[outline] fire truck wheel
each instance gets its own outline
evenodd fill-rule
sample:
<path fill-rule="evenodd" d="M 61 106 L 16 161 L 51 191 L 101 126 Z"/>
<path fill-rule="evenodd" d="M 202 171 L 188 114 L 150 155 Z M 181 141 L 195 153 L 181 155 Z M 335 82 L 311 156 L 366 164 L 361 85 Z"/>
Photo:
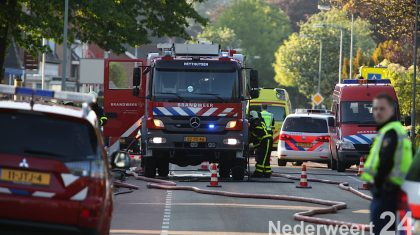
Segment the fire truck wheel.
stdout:
<path fill-rule="evenodd" d="M 219 172 L 220 178 L 229 178 L 230 176 L 230 165 L 226 162 L 222 162 L 221 164 L 220 162 L 219 168 Z"/>
<path fill-rule="evenodd" d="M 169 173 L 169 159 L 165 158 L 162 158 L 158 159 L 158 175 L 161 177 L 167 177 Z"/>
<path fill-rule="evenodd" d="M 285 160 L 278 159 L 278 166 L 286 166 L 287 165 L 287 161 Z"/>
<path fill-rule="evenodd" d="M 245 160 L 237 159 L 239 160 L 236 160 L 234 165 L 231 170 L 232 170 L 232 178 L 235 180 L 239 181 L 243 181 L 245 174 L 245 169 L 246 165 L 245 164 Z"/>
<path fill-rule="evenodd" d="M 156 174 L 156 159 L 148 157 L 150 158 L 144 158 L 144 175 L 149 178 L 155 178 Z"/>
<path fill-rule="evenodd" d="M 340 172 L 345 172 L 346 168 L 346 164 L 344 164 L 338 157 L 337 162 L 337 171 Z"/>

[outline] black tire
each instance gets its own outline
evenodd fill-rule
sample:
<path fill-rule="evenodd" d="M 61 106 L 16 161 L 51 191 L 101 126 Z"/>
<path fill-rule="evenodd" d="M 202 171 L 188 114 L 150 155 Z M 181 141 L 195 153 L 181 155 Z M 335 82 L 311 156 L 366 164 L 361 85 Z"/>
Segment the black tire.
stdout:
<path fill-rule="evenodd" d="M 161 159 L 158 159 L 158 175 L 161 177 L 168 177 L 169 171 L 169 163 L 168 159 L 163 158 L 159 158 Z"/>
<path fill-rule="evenodd" d="M 337 167 L 337 172 L 345 172 L 346 168 L 346 164 L 341 161 L 340 161 L 339 157 L 337 160 L 337 164 L 335 165 L 337 165 L 336 169 Z"/>
<path fill-rule="evenodd" d="M 230 177 L 230 165 L 225 162 L 224 163 L 220 163 L 219 168 L 219 174 L 220 178 L 224 178 L 225 179 Z"/>
<path fill-rule="evenodd" d="M 240 159 L 236 160 L 234 165 L 233 165 L 231 169 L 232 173 L 232 176 L 233 180 L 239 181 L 243 181 L 245 176 L 245 169 L 246 165 L 245 164 L 245 160 L 238 160 Z"/>
<path fill-rule="evenodd" d="M 287 165 L 287 161 L 286 160 L 278 159 L 278 166 L 286 166 Z"/>
<path fill-rule="evenodd" d="M 151 178 L 155 178 L 156 176 L 156 159 L 148 157 L 150 158 L 144 158 L 144 173 L 145 177 Z"/>
<path fill-rule="evenodd" d="M 337 162 L 331 155 L 330 164 L 331 167 L 329 167 L 333 170 L 337 170 Z"/>

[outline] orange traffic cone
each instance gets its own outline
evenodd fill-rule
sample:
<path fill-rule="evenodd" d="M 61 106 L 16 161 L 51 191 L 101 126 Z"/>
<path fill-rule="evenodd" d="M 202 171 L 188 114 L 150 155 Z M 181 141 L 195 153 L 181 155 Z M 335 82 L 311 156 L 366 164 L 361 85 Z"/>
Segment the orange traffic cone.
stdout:
<path fill-rule="evenodd" d="M 208 167 L 209 162 L 207 161 L 203 161 L 201 164 L 199 169 L 197 170 L 202 171 L 208 171 L 209 169 L 209 165 Z"/>
<path fill-rule="evenodd" d="M 303 163 L 302 168 L 301 174 L 300 181 L 299 185 L 295 186 L 298 188 L 312 188 L 312 187 L 308 185 L 307 176 L 306 168 L 306 164 L 304 164 Z"/>
<path fill-rule="evenodd" d="M 210 184 L 206 186 L 209 187 L 220 187 L 222 186 L 218 184 L 217 167 L 215 163 L 213 163 L 211 167 L 211 177 Z"/>
<path fill-rule="evenodd" d="M 364 157 L 362 157 L 364 156 L 360 157 L 359 166 L 357 176 L 361 176 L 363 168 L 364 168 Z"/>

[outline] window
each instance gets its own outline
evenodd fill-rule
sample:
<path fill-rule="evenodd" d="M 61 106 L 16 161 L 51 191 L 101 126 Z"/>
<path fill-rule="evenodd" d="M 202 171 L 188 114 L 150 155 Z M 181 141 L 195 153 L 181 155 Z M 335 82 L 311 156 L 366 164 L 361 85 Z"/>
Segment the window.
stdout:
<path fill-rule="evenodd" d="M 287 118 L 283 125 L 282 130 L 282 131 L 293 132 L 318 133 L 328 133 L 328 127 L 327 122 L 326 120 L 321 118 L 305 117 L 290 117 L 288 118 Z"/>
<path fill-rule="evenodd" d="M 286 117 L 285 108 L 286 107 L 280 106 L 268 106 L 266 110 L 274 115 L 274 120 L 277 121 L 281 122 L 284 121 L 285 117 Z"/>
<path fill-rule="evenodd" d="M 2 132 L 7 134 L 0 135 L 0 152 L 5 153 L 53 158 L 65 161 L 72 161 L 85 160 L 91 158 L 95 158 L 97 153 L 98 143 L 94 129 L 88 124 L 84 124 L 78 121 L 72 121 L 68 119 L 60 119 L 41 114 L 21 112 L 17 113 L 0 112 L 0 128 Z"/>
<path fill-rule="evenodd" d="M 375 123 L 373 118 L 372 109 L 372 102 L 370 101 L 351 101 L 349 102 L 342 102 L 341 107 L 341 119 L 343 123 L 348 123 L 348 124 L 352 123 L 359 124 L 373 124 Z"/>
<path fill-rule="evenodd" d="M 174 99 L 189 99 L 208 100 L 225 102 L 226 101 L 239 98 L 239 87 L 238 70 L 219 70 L 215 71 L 209 70 L 184 70 L 162 69 L 156 69 L 153 74 L 153 95 L 157 100 Z"/>
<path fill-rule="evenodd" d="M 136 63 L 130 62 L 116 62 L 114 61 L 109 63 L 109 69 L 108 74 L 109 78 L 108 83 L 109 81 L 109 89 L 131 89 L 132 87 L 132 83 L 133 71 L 135 64 Z"/>

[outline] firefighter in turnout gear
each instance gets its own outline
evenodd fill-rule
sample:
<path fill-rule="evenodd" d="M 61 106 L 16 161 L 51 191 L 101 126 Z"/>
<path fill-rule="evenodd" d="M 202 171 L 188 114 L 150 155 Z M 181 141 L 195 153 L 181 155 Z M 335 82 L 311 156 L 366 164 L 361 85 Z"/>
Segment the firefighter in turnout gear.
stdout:
<path fill-rule="evenodd" d="M 389 221 L 390 216 L 383 216 L 384 212 L 392 213 L 396 216 L 400 187 L 403 183 L 412 161 L 412 148 L 411 143 L 401 123 L 397 120 L 395 111 L 396 105 L 393 99 L 388 94 L 379 94 L 373 101 L 373 115 L 378 127 L 378 131 L 365 164 L 361 178 L 362 180 L 367 181 L 370 185 L 373 197 L 370 208 L 370 217 L 373 224 L 373 234 L 382 234 L 381 230 L 394 220 Z M 392 224 L 387 231 L 396 231 L 396 225 Z"/>
<path fill-rule="evenodd" d="M 267 131 L 272 135 L 273 135 L 273 131 L 275 123 L 274 116 L 272 113 L 267 111 L 268 106 L 265 104 L 263 104 L 262 107 L 261 115 L 265 125 L 266 125 Z"/>
<path fill-rule="evenodd" d="M 94 97 L 94 101 L 91 104 L 91 108 L 95 113 L 97 116 L 98 121 L 100 126 L 104 126 L 107 122 L 107 117 L 105 116 L 103 108 L 101 107 L 97 104 L 97 99 L 98 95 L 96 92 L 92 91 L 88 93 L 90 94 Z"/>
<path fill-rule="evenodd" d="M 272 136 L 268 131 L 264 122 L 259 114 L 255 111 L 250 111 L 250 142 L 253 143 L 254 148 L 256 151 L 256 169 L 252 177 L 264 177 L 268 178 L 271 177 L 271 168 L 270 163 L 271 149 L 273 144 L 273 140 Z"/>

